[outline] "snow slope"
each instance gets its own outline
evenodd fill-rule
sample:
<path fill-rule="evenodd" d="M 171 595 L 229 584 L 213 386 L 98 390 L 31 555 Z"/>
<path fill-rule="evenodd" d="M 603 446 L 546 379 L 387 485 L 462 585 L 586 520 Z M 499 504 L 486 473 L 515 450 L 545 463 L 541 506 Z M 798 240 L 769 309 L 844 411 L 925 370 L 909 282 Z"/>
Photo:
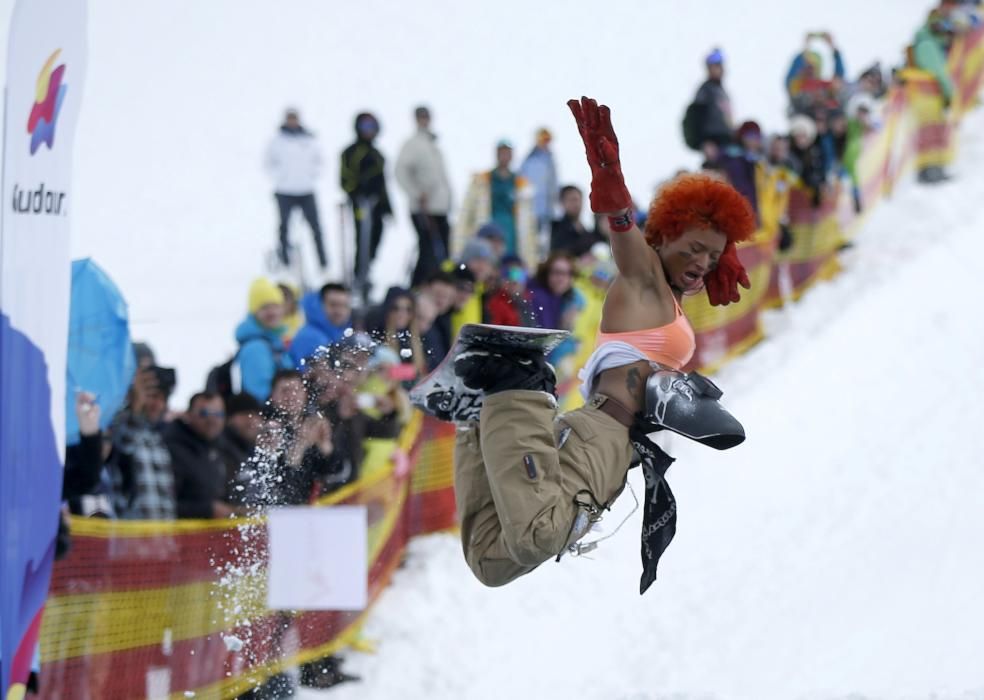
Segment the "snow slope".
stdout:
<path fill-rule="evenodd" d="M 90 0 L 90 59 L 77 140 L 73 251 L 76 256 L 91 255 L 110 273 L 130 301 L 134 334 L 153 343 L 161 362 L 179 367 L 176 405 L 198 388 L 208 369 L 233 351 L 232 330 L 245 312 L 246 287 L 264 268 L 264 255 L 272 246 L 276 225 L 273 200 L 260 165 L 262 151 L 288 104 L 296 105 L 322 139 L 328 165 L 318 193 L 339 274 L 337 155 L 352 138 L 352 118 L 361 109 L 374 109 L 383 123 L 379 146 L 393 164 L 400 144 L 412 131 L 411 108 L 422 101 L 431 105 L 459 201 L 471 172 L 491 166 L 494 142 L 505 135 L 515 142 L 517 160 L 524 156 L 539 125 L 552 127 L 562 179 L 587 184 L 587 169 L 565 101 L 587 92 L 612 104 L 630 187 L 642 201 L 658 181 L 695 159 L 681 144 L 679 121 L 702 76 L 702 57 L 716 44 L 728 54 L 728 84 L 739 120 L 756 115 L 769 129 L 782 127 L 782 76 L 807 29 L 831 29 L 841 44 L 852 75 L 876 58 L 894 63 L 930 4 L 929 0 L 831 0 L 800 2 L 709 0 L 699 3 L 662 3 L 628 0 L 600 5 L 592 0 L 532 3 L 516 0 L 465 3 L 437 0 L 424 3 L 225 0 Z M 379 289 L 403 279 L 415 247 L 402 194 L 393 183 L 397 212 L 375 272 Z M 5 37 L 12 0 L 0 0 L 0 29 Z M 305 245 L 307 233 L 301 223 L 297 232 Z"/>
<path fill-rule="evenodd" d="M 965 124 L 966 141 L 954 182 L 932 189 L 907 186 L 870 218 L 842 276 L 814 290 L 800 304 L 772 316 L 773 336 L 718 376 L 728 405 L 747 427 L 748 442 L 722 454 L 676 439 L 667 450 L 679 459 L 667 474 L 680 508 L 678 534 L 660 565 L 660 578 L 645 597 L 638 597 L 640 513 L 590 560 L 547 563 L 534 573 L 502 589 L 484 589 L 465 567 L 456 537 L 441 534 L 413 542 L 407 562 L 371 616 L 364 634 L 380 643 L 378 656 L 351 655 L 348 664 L 365 682 L 332 690 L 333 698 L 749 698 L 984 698 L 984 547 L 984 472 L 977 432 L 984 423 L 980 286 L 984 271 L 980 250 L 980 210 L 984 195 L 984 114 L 976 113 Z M 606 523 L 613 527 L 632 501 L 626 494 Z"/>

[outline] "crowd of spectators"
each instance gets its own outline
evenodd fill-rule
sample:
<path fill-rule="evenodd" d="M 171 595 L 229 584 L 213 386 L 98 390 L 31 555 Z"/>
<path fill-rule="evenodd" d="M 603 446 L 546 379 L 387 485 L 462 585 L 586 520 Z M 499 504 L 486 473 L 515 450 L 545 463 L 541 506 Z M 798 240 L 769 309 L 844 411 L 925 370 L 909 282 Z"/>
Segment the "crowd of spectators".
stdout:
<path fill-rule="evenodd" d="M 506 139 L 495 143 L 493 167 L 474 176 L 452 226 L 449 179 L 426 106 L 413 111 L 417 129 L 400 150 L 394 171 L 407 199 L 420 253 L 408 288 L 392 287 L 377 306 L 367 306 L 369 266 L 377 254 L 390 208 L 383 157 L 374 144 L 380 122 L 368 112 L 355 119 L 356 141 L 341 154 L 341 186 L 351 201 L 357 235 L 355 288 L 334 280 L 313 291 L 258 277 L 244 295 L 245 316 L 234 329 L 236 354 L 216 366 L 185 408 L 170 405 L 177 378 L 174 370 L 160 365 L 148 345 L 134 344 L 138 368 L 125 403 L 105 431 L 99 429 L 100 407 L 93 396 L 80 392 L 75 403 L 82 439 L 67 449 L 64 496 L 74 515 L 127 519 L 224 518 L 252 514 L 270 506 L 310 504 L 359 478 L 367 439 L 395 439 L 411 415 L 407 389 L 443 359 L 462 324 L 478 323 L 575 329 L 589 300 L 601 300 L 614 274 L 604 219 L 585 224 L 581 188 L 558 183 L 549 130 L 537 129 L 534 146 L 517 171 L 513 166 L 513 145 Z M 684 140 L 703 157 L 702 167 L 729 180 L 751 203 L 762 225 L 780 233 L 780 247 L 789 246 L 784 195 L 796 183 L 809 191 L 814 207 L 822 206 L 842 183 L 851 188 L 857 210 L 863 206 L 856 168 L 862 137 L 877 127 L 878 104 L 892 79 L 875 63 L 850 80 L 842 53 L 830 32 L 810 32 L 785 77 L 790 106 L 788 131 L 766 135 L 755 120 L 736 122 L 734 106 L 725 85 L 725 55 L 716 48 L 705 57 L 707 75 L 683 119 Z M 293 254 L 286 225 L 292 209 L 299 206 L 310 225 L 322 267 L 326 263 L 313 184 L 321 164 L 314 137 L 302 126 L 297 109 L 290 109 L 266 156 L 281 217 L 278 254 L 285 265 Z M 946 105 L 954 94 L 943 66 L 952 36 L 979 22 L 971 4 L 945 1 L 933 11 L 914 39 L 909 61 L 936 76 Z M 333 658 L 305 670 L 311 685 L 327 685 L 348 678 Z M 569 338 L 549 359 L 556 364 L 577 352 L 576 341 Z M 920 173 L 927 183 L 943 179 L 943 173 Z"/>
<path fill-rule="evenodd" d="M 735 107 L 725 85 L 725 57 L 721 49 L 714 49 L 705 57 L 707 76 L 686 112 L 682 126 L 686 144 L 703 155 L 705 170 L 717 171 L 747 197 L 764 227 L 774 223 L 770 217 L 779 215 L 779 226 L 784 227 L 781 213 L 775 211 L 774 202 L 763 202 L 763 192 L 773 192 L 778 182 L 780 192 L 797 183 L 809 192 L 812 205 L 818 208 L 836 198 L 841 184 L 849 188 L 857 213 L 864 207 L 857 166 L 864 137 L 878 128 L 879 101 L 886 95 L 889 83 L 904 81 L 904 71 L 895 68 L 888 74 L 878 62 L 866 67 L 851 80 L 844 57 L 830 31 L 807 32 L 802 50 L 793 57 L 785 78 L 789 120 L 788 130 L 766 135 L 756 120 L 736 121 Z M 906 66 L 929 72 L 938 83 L 944 110 L 950 107 L 954 90 L 946 69 L 947 54 L 954 37 L 980 24 L 979 3 L 945 0 L 932 10 L 907 52 Z M 918 174 L 920 182 L 935 183 L 948 179 L 941 166 L 923 167 Z"/>

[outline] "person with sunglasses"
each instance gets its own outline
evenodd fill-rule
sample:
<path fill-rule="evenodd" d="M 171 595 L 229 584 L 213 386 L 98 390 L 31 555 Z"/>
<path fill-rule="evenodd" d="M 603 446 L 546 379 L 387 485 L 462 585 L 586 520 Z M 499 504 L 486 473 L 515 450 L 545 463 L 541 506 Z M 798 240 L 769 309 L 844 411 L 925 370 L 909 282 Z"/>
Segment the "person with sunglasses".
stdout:
<path fill-rule="evenodd" d="M 195 518 L 204 519 L 230 517 L 235 510 L 226 502 L 228 483 L 226 466 L 219 448 L 219 439 L 225 427 L 226 415 L 223 399 L 217 393 L 201 392 L 194 395 L 185 414 L 171 423 L 165 431 L 164 439 L 170 453 L 174 475 L 178 518 Z"/>

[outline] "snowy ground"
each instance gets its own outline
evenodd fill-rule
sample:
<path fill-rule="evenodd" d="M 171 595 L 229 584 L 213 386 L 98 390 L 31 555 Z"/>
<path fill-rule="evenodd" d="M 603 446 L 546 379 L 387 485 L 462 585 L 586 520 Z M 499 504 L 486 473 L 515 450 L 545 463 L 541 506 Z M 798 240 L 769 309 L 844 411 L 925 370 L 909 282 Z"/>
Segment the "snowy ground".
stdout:
<path fill-rule="evenodd" d="M 728 405 L 745 423 L 749 440 L 732 452 L 718 453 L 676 439 L 669 451 L 679 459 L 668 475 L 680 507 L 678 536 L 661 562 L 660 578 L 647 595 L 639 598 L 639 514 L 589 560 L 550 563 L 504 589 L 486 589 L 471 577 L 453 536 L 432 536 L 412 542 L 407 563 L 370 617 L 364 634 L 380 643 L 377 656 L 351 654 L 347 665 L 365 681 L 330 691 L 333 698 L 620 698 L 635 700 L 663 698 L 984 698 L 984 547 L 984 473 L 976 433 L 984 423 L 980 288 L 984 267 L 979 251 L 984 190 L 984 114 L 976 113 L 965 124 L 966 141 L 954 182 L 931 190 L 908 185 L 871 217 L 848 261 L 850 270 L 794 307 L 771 317 L 774 336 L 720 374 Z"/>

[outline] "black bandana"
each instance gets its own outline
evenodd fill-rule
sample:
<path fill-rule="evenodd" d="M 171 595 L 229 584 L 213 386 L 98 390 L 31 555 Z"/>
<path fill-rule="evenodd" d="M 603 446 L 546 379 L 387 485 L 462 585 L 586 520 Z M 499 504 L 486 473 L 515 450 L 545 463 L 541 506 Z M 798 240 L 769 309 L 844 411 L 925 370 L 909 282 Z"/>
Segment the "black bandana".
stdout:
<path fill-rule="evenodd" d="M 641 545 L 643 571 L 640 582 L 640 594 L 644 593 L 656 579 L 656 572 L 659 559 L 674 537 L 676 528 L 677 508 L 675 499 L 665 478 L 665 472 L 675 460 L 649 439 L 646 430 L 647 425 L 637 420 L 629 432 L 630 439 L 641 460 L 640 464 L 645 478 L 645 493 Z"/>

